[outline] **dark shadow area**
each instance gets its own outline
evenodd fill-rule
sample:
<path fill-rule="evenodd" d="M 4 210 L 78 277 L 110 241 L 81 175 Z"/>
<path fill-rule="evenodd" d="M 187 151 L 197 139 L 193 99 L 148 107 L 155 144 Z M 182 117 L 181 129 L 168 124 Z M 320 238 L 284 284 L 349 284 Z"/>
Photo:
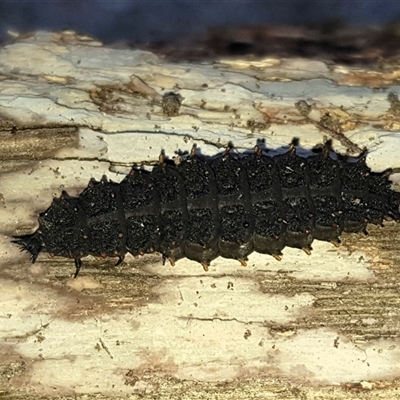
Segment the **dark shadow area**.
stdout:
<path fill-rule="evenodd" d="M 213 59 L 222 55 L 235 57 L 290 56 L 331 59 L 337 62 L 351 63 L 375 61 L 380 58 L 395 57 L 398 53 L 400 30 L 400 3 L 393 1 L 376 1 L 362 0 L 355 2 L 340 0 L 307 1 L 303 0 L 285 1 L 255 1 L 251 0 L 219 1 L 115 1 L 85 0 L 63 1 L 6 1 L 0 2 L 0 42 L 5 43 L 10 37 L 7 32 L 23 33 L 36 30 L 59 31 L 65 29 L 71 29 L 83 34 L 88 34 L 112 46 L 146 48 L 174 60 L 195 61 Z"/>

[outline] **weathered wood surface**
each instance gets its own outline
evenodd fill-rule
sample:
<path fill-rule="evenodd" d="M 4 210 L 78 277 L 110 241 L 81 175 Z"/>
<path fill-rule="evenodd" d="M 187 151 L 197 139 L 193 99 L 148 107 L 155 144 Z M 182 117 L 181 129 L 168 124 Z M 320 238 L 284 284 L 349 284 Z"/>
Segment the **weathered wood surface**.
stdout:
<path fill-rule="evenodd" d="M 112 260 L 85 259 L 80 277 L 72 280 L 73 262 L 41 255 L 35 265 L 10 242 L 10 235 L 30 232 L 37 227 L 37 217 L 64 188 L 72 195 L 79 194 L 91 177 L 100 178 L 104 173 L 117 182 L 132 163 L 155 164 L 162 149 L 169 155 L 197 144 L 205 154 L 215 154 L 231 141 L 240 149 L 253 147 L 257 138 L 265 138 L 268 148 L 285 147 L 295 135 L 307 149 L 327 138 L 333 138 L 336 150 L 353 154 L 365 147 L 369 150 L 367 162 L 375 170 L 400 169 L 400 107 L 397 98 L 400 66 L 394 65 L 379 69 L 353 68 L 298 59 L 228 60 L 202 65 L 166 63 L 151 53 L 105 48 L 96 42 L 69 32 L 58 34 L 39 33 L 20 39 L 0 51 L 0 295 L 0 396 L 11 398 L 73 396 L 192 399 L 197 398 L 242 399 L 325 399 L 400 398 L 400 345 L 399 252 L 400 228 L 393 222 L 382 229 L 370 226 L 368 238 L 345 234 L 341 248 L 317 241 L 311 257 L 294 249 L 285 249 L 283 261 L 252 253 L 247 269 L 230 260 L 216 259 L 207 274 L 195 263 L 181 259 L 175 267 L 161 265 L 160 256 L 127 257 L 123 265 L 114 268 Z M 163 95 L 173 91 L 184 98 L 175 116 L 162 103 Z"/>

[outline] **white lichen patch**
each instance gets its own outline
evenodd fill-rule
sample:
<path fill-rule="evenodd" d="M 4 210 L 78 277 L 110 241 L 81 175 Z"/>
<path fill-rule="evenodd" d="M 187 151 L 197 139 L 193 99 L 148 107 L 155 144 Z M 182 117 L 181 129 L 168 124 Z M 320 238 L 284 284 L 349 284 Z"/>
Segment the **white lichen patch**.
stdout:
<path fill-rule="evenodd" d="M 313 299 L 310 295 L 274 296 L 263 293 L 248 279 L 215 278 L 164 280 L 158 292 L 159 298 L 143 307 L 75 321 L 57 318 L 57 313 L 69 299 L 50 290 L 27 284 L 16 284 L 9 281 L 1 282 L 3 323 L 0 332 L 0 339 L 30 363 L 30 374 L 26 381 L 26 388 L 42 394 L 60 393 L 71 394 L 87 393 L 120 394 L 144 390 L 140 385 L 126 385 L 127 375 L 134 374 L 138 382 L 149 374 L 174 376 L 179 379 L 210 381 L 222 381 L 244 377 L 265 377 L 279 375 L 297 380 L 305 379 L 315 384 L 335 384 L 399 376 L 396 364 L 400 348 L 397 340 L 386 341 L 378 340 L 360 344 L 353 343 L 344 335 L 331 330 L 320 329 L 289 331 L 283 334 L 273 333 L 268 327 L 276 323 L 284 324 L 293 321 L 312 307 Z"/>
<path fill-rule="evenodd" d="M 398 362 L 400 355 L 399 340 L 377 340 L 366 343 L 354 343 L 336 332 L 319 329 L 300 332 L 277 345 L 274 349 L 278 363 L 282 371 L 297 379 L 302 378 L 319 381 L 325 384 L 340 384 L 346 382 L 359 382 L 365 380 L 377 380 L 387 378 L 398 379 Z"/>

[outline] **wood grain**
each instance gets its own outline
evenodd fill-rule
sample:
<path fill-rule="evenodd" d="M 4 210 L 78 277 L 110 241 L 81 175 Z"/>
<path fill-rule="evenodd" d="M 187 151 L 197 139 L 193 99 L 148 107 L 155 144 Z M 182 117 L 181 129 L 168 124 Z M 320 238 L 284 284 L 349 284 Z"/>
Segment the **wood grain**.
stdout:
<path fill-rule="evenodd" d="M 295 135 L 307 149 L 331 136 L 338 151 L 349 154 L 365 147 L 369 150 L 367 161 L 373 169 L 400 168 L 398 155 L 400 118 L 396 111 L 396 65 L 392 65 L 392 82 L 387 72 L 381 82 L 375 73 L 374 87 L 382 85 L 381 90 L 372 90 L 367 79 L 370 68 L 350 67 L 300 59 L 223 60 L 215 64 L 171 64 L 149 53 L 62 41 L 62 34 L 39 33 L 22 38 L 0 50 L 0 64 L 2 68 L 0 155 L 0 319 L 0 395 L 4 398 L 161 398 L 182 399 L 207 398 L 230 399 L 395 399 L 399 397 L 400 323 L 399 291 L 400 225 L 389 221 L 384 228 L 369 226 L 369 237 L 346 234 L 340 248 L 316 241 L 311 257 L 295 249 L 285 249 L 282 261 L 253 253 L 246 269 L 231 260 L 216 259 L 207 273 L 196 263 L 181 259 L 176 266 L 162 265 L 160 255 L 130 258 L 116 268 L 112 261 L 86 257 L 80 277 L 73 279 L 73 261 L 41 255 L 35 265 L 10 242 L 11 235 L 32 232 L 37 226 L 37 217 L 63 189 L 76 196 L 93 176 L 98 179 L 105 173 L 113 180 L 120 181 L 132 163 L 153 166 L 163 148 L 170 157 L 178 150 L 189 150 L 195 142 L 205 154 L 213 154 L 232 141 L 238 149 L 251 148 L 259 137 L 265 138 L 267 147 L 283 151 Z M 176 116 L 163 114 L 163 96 L 170 92 L 180 93 L 183 102 Z M 295 105 L 303 99 L 311 107 L 300 107 Z M 398 188 L 398 176 L 394 174 L 394 189 Z M 25 62 L 26 54 L 33 55 L 29 64 Z"/>

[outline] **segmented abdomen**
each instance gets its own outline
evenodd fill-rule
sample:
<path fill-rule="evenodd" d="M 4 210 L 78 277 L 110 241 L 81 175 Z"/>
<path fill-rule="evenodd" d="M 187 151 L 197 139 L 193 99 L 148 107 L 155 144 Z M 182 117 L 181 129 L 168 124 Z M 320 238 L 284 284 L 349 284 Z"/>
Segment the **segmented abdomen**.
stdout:
<path fill-rule="evenodd" d="M 207 159 L 196 154 L 194 148 L 190 155 L 181 159 L 177 165 L 163 161 L 150 172 L 134 167 L 119 185 L 104 178 L 99 182 L 92 180 L 78 198 L 70 197 L 64 192 L 60 199 L 55 199 L 51 207 L 40 216 L 39 232 L 44 250 L 57 255 L 71 257 L 77 260 L 86 255 L 117 256 L 121 261 L 127 252 L 136 255 L 159 252 L 172 263 L 183 257 L 198 261 L 207 269 L 210 262 L 218 256 L 240 260 L 243 264 L 251 252 L 270 254 L 280 259 L 282 249 L 286 246 L 301 248 L 309 253 L 314 239 L 339 243 L 340 232 L 363 232 L 368 222 L 379 224 L 386 218 L 399 219 L 400 195 L 390 189 L 389 173 L 376 174 L 370 171 L 363 157 L 356 161 L 338 160 L 325 147 L 322 153 L 305 158 L 297 155 L 293 145 L 287 153 L 271 157 L 256 147 L 252 154 L 234 155 L 229 149 L 223 155 Z"/>

